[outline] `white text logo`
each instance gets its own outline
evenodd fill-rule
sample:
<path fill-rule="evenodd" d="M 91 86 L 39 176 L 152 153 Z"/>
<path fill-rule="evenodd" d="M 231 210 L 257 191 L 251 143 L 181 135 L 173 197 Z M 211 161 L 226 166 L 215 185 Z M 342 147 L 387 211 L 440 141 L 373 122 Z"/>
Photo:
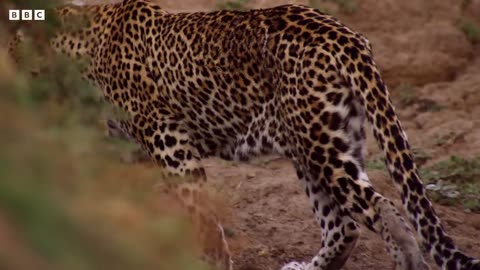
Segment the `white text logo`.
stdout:
<path fill-rule="evenodd" d="M 45 20 L 45 10 L 9 10 L 9 20 L 13 20 L 11 21 L 18 20 Z"/>

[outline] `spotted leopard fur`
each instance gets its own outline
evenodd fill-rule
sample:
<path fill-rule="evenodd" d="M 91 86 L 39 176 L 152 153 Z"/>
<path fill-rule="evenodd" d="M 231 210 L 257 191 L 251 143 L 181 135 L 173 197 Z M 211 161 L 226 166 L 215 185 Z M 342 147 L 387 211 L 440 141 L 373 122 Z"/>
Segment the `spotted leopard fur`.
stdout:
<path fill-rule="evenodd" d="M 63 7 L 56 10 L 63 22 L 73 17 L 85 17 L 90 24 L 77 31 L 60 30 L 50 43 L 53 49 L 77 59 L 86 59 L 90 63 L 83 72 L 86 78 L 102 90 L 106 100 L 128 112 L 132 118 L 127 121 L 110 121 L 111 133 L 138 142 L 153 160 L 171 174 L 190 177 L 192 181 L 172 186 L 191 213 L 212 226 L 218 223 L 211 212 L 202 210 L 202 203 L 195 194 L 201 190 L 206 177 L 200 159 L 214 155 L 229 159 L 244 160 L 255 154 L 276 153 L 292 159 L 302 186 L 312 205 L 313 212 L 322 229 L 321 250 L 309 263 L 289 263 L 282 269 L 340 269 L 348 258 L 360 234 L 360 223 L 382 236 L 395 263 L 395 269 L 428 269 L 414 235 L 391 201 L 377 192 L 370 182 L 364 168 L 365 118 L 372 124 L 374 137 L 385 154 L 385 162 L 420 242 L 441 269 L 480 270 L 480 261 L 462 253 L 446 233 L 427 196 L 417 170 L 407 137 L 397 117 L 388 92 L 373 58 L 371 45 L 367 39 L 330 16 L 309 7 L 300 5 L 287 5 L 261 10 L 170 14 L 151 2 L 140 0 L 126 0 L 117 4 L 82 7 Z M 215 258 L 223 269 L 231 268 L 230 254 L 220 225 Z"/>

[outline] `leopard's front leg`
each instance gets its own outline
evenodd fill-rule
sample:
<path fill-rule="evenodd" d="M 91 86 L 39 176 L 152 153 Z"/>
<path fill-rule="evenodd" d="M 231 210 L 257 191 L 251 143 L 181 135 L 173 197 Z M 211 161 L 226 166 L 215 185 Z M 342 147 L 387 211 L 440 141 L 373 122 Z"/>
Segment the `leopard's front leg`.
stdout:
<path fill-rule="evenodd" d="M 109 135 L 140 143 L 142 147 L 142 153 L 147 155 L 164 170 L 165 176 L 168 181 L 164 190 L 179 202 L 183 208 L 187 209 L 195 227 L 198 239 L 203 249 L 203 259 L 218 269 L 228 270 L 232 269 L 232 263 L 230 251 L 226 240 L 222 225 L 209 204 L 209 200 L 205 188 L 206 177 L 204 169 L 201 164 L 199 154 L 182 123 L 172 117 L 163 117 L 153 123 L 142 121 L 143 126 L 132 121 L 116 120 L 108 120 Z M 142 117 L 136 117 L 133 119 L 142 119 Z"/>
<path fill-rule="evenodd" d="M 131 142 L 137 145 L 139 149 L 136 149 L 128 153 L 128 158 L 123 158 L 122 156 L 122 161 L 129 163 L 145 162 L 151 160 L 150 156 L 147 151 L 141 148 L 133 133 L 131 124 L 127 120 L 116 119 L 110 118 L 112 119 L 107 119 L 106 124 L 106 132 L 109 137 L 115 138 Z"/>

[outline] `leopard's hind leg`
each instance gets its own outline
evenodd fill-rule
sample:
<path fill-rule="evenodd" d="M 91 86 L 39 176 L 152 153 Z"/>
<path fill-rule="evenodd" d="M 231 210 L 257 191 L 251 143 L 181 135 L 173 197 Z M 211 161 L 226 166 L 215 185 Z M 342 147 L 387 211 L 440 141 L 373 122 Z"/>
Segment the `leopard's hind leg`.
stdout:
<path fill-rule="evenodd" d="M 296 85 L 298 92 L 308 94 L 291 97 L 297 101 L 283 104 L 285 126 L 289 127 L 289 136 L 295 162 L 300 169 L 300 176 L 318 219 L 329 222 L 333 220 L 338 221 L 321 228 L 329 232 L 323 234 L 326 239 L 318 255 L 308 264 L 295 268 L 288 264 L 285 269 L 338 269 L 343 265 L 353 247 L 352 241 L 346 245 L 348 237 L 358 237 L 356 221 L 380 235 L 387 245 L 387 249 L 394 260 L 396 270 L 418 270 L 429 269 L 424 261 L 421 250 L 409 227 L 391 201 L 383 196 L 374 189 L 368 179 L 363 167 L 362 139 L 363 127 L 363 116 L 361 108 L 351 90 L 344 86 L 344 82 L 336 73 L 334 67 L 321 76 L 330 79 L 326 82 L 319 77 L 312 78 L 307 64 L 302 78 L 309 83 L 302 85 Z M 308 112 L 298 114 L 298 110 L 288 109 L 289 104 L 306 104 Z M 312 50 L 315 59 L 322 59 L 320 50 Z M 330 214 L 333 209 L 336 214 Z M 326 210 L 328 215 L 323 215 Z"/>

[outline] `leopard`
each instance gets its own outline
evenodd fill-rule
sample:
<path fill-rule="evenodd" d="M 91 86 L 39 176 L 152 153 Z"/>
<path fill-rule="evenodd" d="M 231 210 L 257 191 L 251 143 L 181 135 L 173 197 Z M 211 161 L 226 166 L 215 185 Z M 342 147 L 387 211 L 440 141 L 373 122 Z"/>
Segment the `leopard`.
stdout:
<path fill-rule="evenodd" d="M 320 251 L 308 262 L 290 262 L 283 265 L 282 270 L 330 270 L 342 268 L 355 248 L 363 227 L 381 236 L 396 270 L 417 270 L 430 269 L 423 254 L 427 252 L 440 269 L 480 270 L 480 260 L 462 253 L 445 230 L 425 190 L 406 134 L 396 113 L 392 99 L 373 56 L 373 46 L 364 35 L 351 29 L 334 17 L 307 5 L 291 4 L 262 9 L 170 13 L 151 0 L 124 0 L 118 3 L 81 6 L 65 5 L 54 9 L 62 24 L 48 43 L 53 52 L 87 62 L 80 72 L 86 80 L 101 90 L 104 100 L 127 113 L 128 119 L 109 119 L 107 125 L 109 135 L 135 142 L 156 166 L 168 176 L 183 179 L 169 184 L 167 190 L 187 209 L 195 222 L 203 226 L 199 233 L 210 233 L 203 239 L 213 245 L 205 249 L 203 258 L 219 269 L 233 269 L 233 261 L 220 218 L 205 202 L 204 192 L 207 179 L 202 160 L 208 157 L 247 162 L 255 156 L 274 154 L 291 160 L 302 189 L 310 202 L 313 214 L 321 229 Z M 400 196 L 409 224 L 391 200 L 377 191 L 370 181 L 365 168 L 366 128 L 365 122 L 369 122 L 374 137 L 384 156 L 386 167 Z M 79 29 L 72 30 L 68 23 L 80 18 L 87 22 Z M 14 56 L 22 38 L 14 38 L 8 51 Z"/>

